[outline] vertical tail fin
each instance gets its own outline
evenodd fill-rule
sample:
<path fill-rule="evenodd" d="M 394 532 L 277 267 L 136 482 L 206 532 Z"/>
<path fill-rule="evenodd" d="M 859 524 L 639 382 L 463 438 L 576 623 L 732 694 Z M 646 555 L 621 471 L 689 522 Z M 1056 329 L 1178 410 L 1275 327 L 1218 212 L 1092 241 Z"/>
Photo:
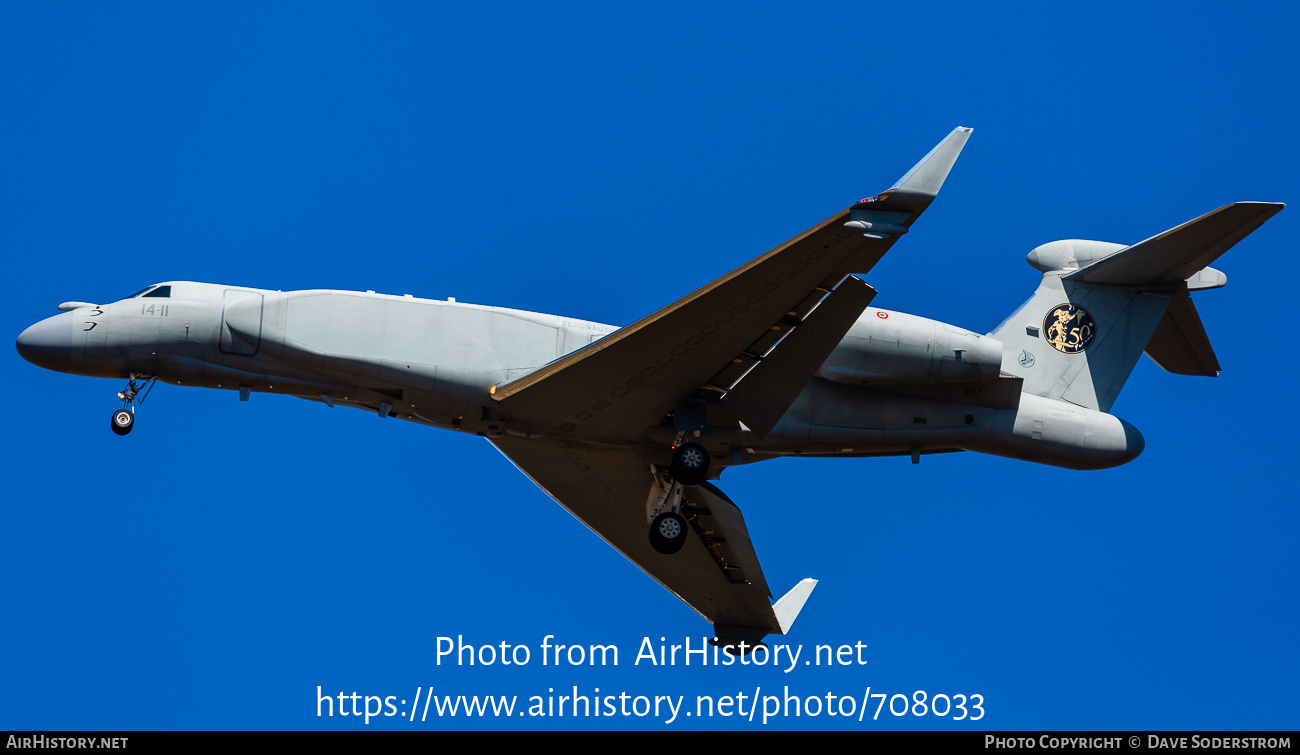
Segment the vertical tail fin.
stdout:
<path fill-rule="evenodd" d="M 1171 295 L 1162 293 L 1140 293 L 1134 290 L 1064 281 L 1061 276 L 1047 272 L 1034 295 L 990 335 L 1004 343 L 1002 371 L 1024 378 L 1023 392 L 1058 399 L 1105 412 L 1110 409 L 1168 307 Z"/>
<path fill-rule="evenodd" d="M 1003 371 L 1023 378 L 1025 393 L 1059 399 L 1104 412 L 1109 411 L 1144 349 L 1166 369 L 1184 374 L 1217 374 L 1219 365 L 1188 295 L 1188 291 L 1223 286 L 1227 278 L 1207 265 L 1283 208 L 1284 204 L 1247 202 L 1231 204 L 1127 248 L 1101 242 L 1071 240 L 1046 243 L 1029 254 L 1029 264 L 1045 272 L 1037 292 L 990 334 L 1004 344 Z"/>

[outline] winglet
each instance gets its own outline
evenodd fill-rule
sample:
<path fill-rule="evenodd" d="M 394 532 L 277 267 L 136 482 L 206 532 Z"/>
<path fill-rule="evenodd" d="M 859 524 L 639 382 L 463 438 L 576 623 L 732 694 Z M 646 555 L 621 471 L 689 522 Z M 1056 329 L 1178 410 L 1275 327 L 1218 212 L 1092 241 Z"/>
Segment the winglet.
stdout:
<path fill-rule="evenodd" d="M 787 634 L 817 584 L 817 579 L 805 578 L 798 583 L 792 588 L 773 605 L 773 610 L 781 630 L 781 634 Z"/>
<path fill-rule="evenodd" d="M 935 198 L 973 130 L 967 127 L 957 127 L 890 188 L 903 193 L 926 195 Z"/>
<path fill-rule="evenodd" d="M 937 195 L 973 130 L 967 127 L 957 127 L 886 191 L 877 196 L 863 200 L 853 207 L 876 210 L 898 210 L 916 213 L 924 211 Z"/>

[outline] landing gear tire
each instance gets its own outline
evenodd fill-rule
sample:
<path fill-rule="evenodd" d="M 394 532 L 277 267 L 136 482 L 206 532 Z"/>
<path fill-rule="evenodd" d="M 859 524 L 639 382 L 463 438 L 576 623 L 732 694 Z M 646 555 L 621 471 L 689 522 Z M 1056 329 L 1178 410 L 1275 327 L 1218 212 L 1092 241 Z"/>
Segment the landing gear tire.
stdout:
<path fill-rule="evenodd" d="M 672 459 L 671 470 L 674 480 L 684 485 L 697 485 L 707 479 L 709 456 L 707 449 L 696 443 L 686 443 L 677 448 Z"/>
<path fill-rule="evenodd" d="M 111 427 L 114 433 L 118 435 L 125 435 L 129 433 L 133 427 L 134 421 L 134 414 L 130 411 L 126 409 L 121 409 L 114 412 L 111 421 Z"/>
<path fill-rule="evenodd" d="M 649 539 L 651 545 L 657 552 L 667 555 L 673 555 L 682 549 L 687 537 L 687 522 L 681 515 L 671 512 L 666 512 L 657 516 L 653 521 L 650 528 Z"/>

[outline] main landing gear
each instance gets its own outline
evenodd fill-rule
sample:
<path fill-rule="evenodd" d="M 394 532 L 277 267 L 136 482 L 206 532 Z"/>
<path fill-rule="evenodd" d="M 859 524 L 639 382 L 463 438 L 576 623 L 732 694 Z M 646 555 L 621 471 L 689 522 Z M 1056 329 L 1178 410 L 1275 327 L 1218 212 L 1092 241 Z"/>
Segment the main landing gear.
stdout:
<path fill-rule="evenodd" d="M 698 485 L 707 479 L 709 464 L 708 451 L 702 445 L 693 442 L 682 444 L 680 436 L 667 474 L 651 465 L 654 480 L 647 503 L 647 514 L 650 521 L 649 542 L 656 552 L 668 555 L 677 553 L 685 544 L 689 528 L 686 518 L 681 515 L 683 487 Z"/>
<path fill-rule="evenodd" d="M 651 525 L 649 537 L 651 545 L 657 552 L 669 555 L 676 553 L 685 545 L 688 529 L 688 522 L 679 514 L 671 511 L 662 513 L 655 517 Z"/>
<path fill-rule="evenodd" d="M 135 410 L 137 405 L 142 405 L 157 380 L 156 376 L 139 376 L 133 373 L 129 377 L 128 385 L 124 390 L 118 393 L 118 397 L 123 401 L 123 407 L 113 412 L 111 420 L 111 430 L 119 436 L 128 434 L 134 426 Z M 146 380 L 143 384 L 136 384 L 137 377 Z"/>
<path fill-rule="evenodd" d="M 699 444 L 691 442 L 678 446 L 675 450 L 671 466 L 671 471 L 674 479 L 684 485 L 697 485 L 707 479 L 709 455 L 706 449 Z"/>

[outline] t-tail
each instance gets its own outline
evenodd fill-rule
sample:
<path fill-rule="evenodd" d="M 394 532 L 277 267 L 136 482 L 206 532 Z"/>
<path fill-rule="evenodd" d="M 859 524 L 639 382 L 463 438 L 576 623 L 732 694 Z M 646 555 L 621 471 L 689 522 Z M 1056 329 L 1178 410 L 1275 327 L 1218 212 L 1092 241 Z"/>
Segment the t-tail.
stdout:
<path fill-rule="evenodd" d="M 1226 285 L 1226 276 L 1208 265 L 1286 206 L 1280 203 L 1240 202 L 1223 207 L 1132 246 L 1095 241 L 1069 240 L 1051 242 L 1029 252 L 1028 262 L 1044 274 L 1036 293 L 990 334 L 1004 344 L 1002 371 L 1022 377 L 1024 393 L 1060 400 L 1108 413 L 1143 351 L 1165 370 L 1178 374 L 1217 376 L 1220 366 L 1189 294 Z"/>

